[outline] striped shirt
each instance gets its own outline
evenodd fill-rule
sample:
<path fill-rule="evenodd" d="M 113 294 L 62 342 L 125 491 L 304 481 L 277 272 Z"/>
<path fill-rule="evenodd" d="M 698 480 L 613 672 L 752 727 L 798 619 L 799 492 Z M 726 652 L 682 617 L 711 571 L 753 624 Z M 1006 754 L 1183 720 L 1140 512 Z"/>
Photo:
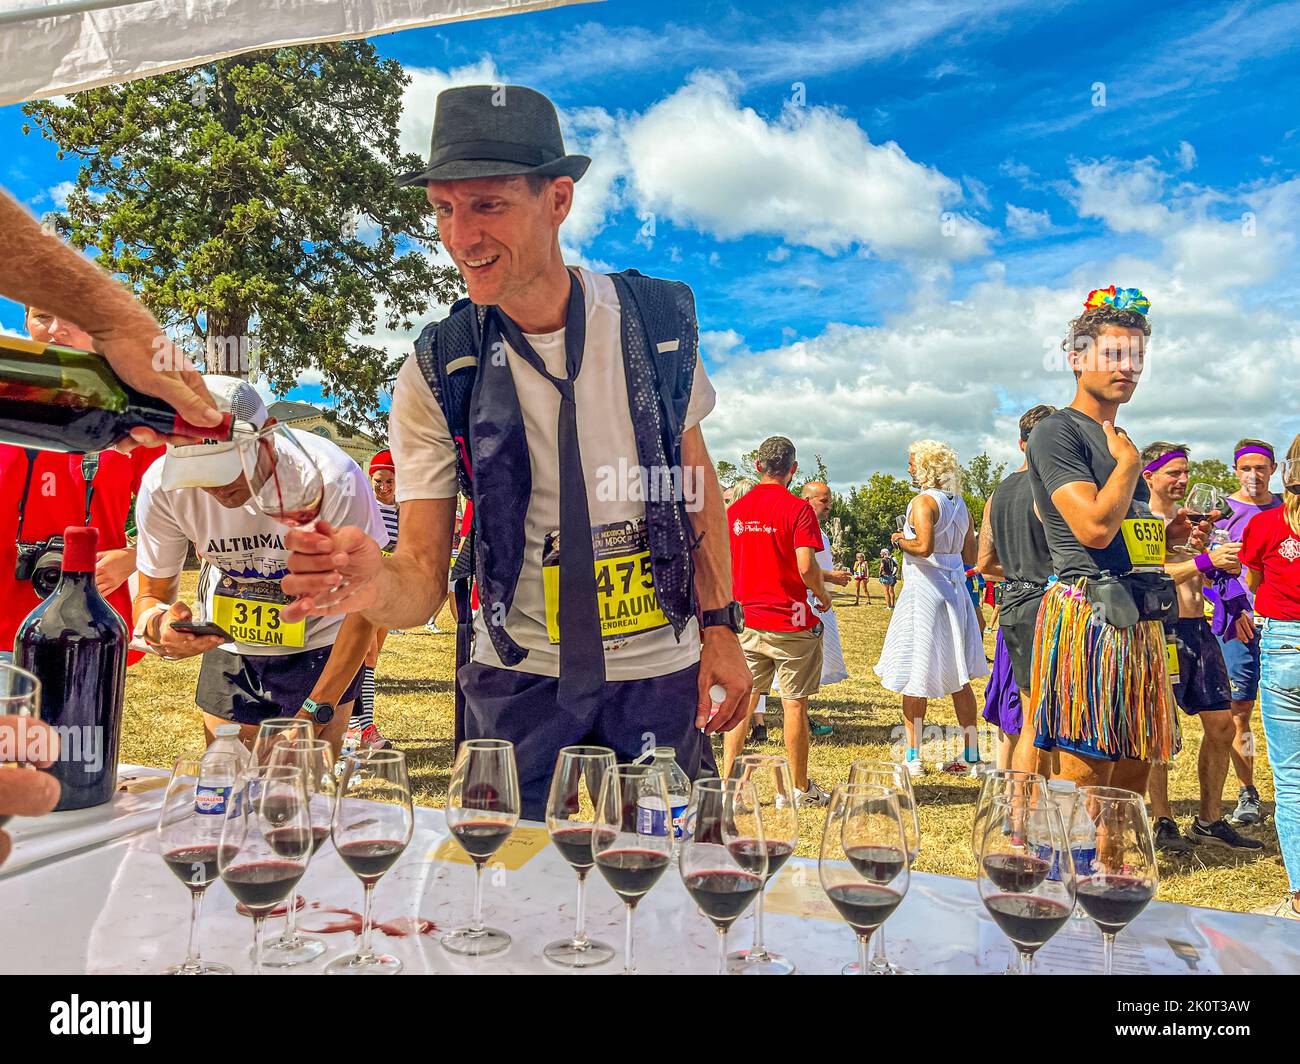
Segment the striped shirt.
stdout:
<path fill-rule="evenodd" d="M 399 506 L 389 504 L 377 503 L 388 535 L 388 542 L 384 549 L 392 551 L 396 547 L 398 538 L 399 518 L 398 514 Z"/>

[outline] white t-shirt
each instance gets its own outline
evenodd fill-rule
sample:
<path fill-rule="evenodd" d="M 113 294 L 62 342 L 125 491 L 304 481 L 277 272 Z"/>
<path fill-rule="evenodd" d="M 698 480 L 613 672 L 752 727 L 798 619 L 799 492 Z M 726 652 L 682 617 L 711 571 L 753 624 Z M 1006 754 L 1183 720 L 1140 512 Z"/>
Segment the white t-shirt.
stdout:
<path fill-rule="evenodd" d="M 228 599 L 251 593 L 237 613 L 231 603 L 231 617 L 240 620 L 256 609 L 259 594 L 277 588 L 286 571 L 287 552 L 282 541 L 287 527 L 258 511 L 251 501 L 238 509 L 227 509 L 201 488 L 183 488 L 168 493 L 160 489 L 163 461 L 155 462 L 144 475 L 136 503 L 138 571 L 147 576 L 166 579 L 180 574 L 191 541 L 203 563 L 195 612 L 197 620 L 216 620 L 231 631 L 230 618 L 218 617 L 213 598 L 219 593 Z M 320 516 L 336 527 L 356 525 L 381 543 L 386 541 L 386 530 L 368 479 L 357 463 L 333 443 L 313 433 L 291 430 L 319 465 L 326 487 Z M 344 618 L 340 615 L 306 619 L 300 646 L 251 644 L 237 640 L 219 648 L 244 655 L 285 655 L 332 645 Z"/>
<path fill-rule="evenodd" d="M 615 490 L 639 464 L 629 406 L 621 343 L 621 310 L 611 278 L 583 269 L 579 272 L 586 296 L 586 345 L 575 389 L 578 433 L 592 528 L 644 518 L 645 504 L 634 492 Z M 548 537 L 558 531 L 560 512 L 558 421 L 560 401 L 558 390 L 506 345 L 506 351 L 521 409 L 531 464 L 532 492 L 524 524 L 523 565 L 506 625 L 507 633 L 529 653 L 515 670 L 538 675 L 559 676 L 559 648 L 548 638 L 542 560 Z M 444 416 L 413 356 L 409 357 L 397 375 L 389 423 L 390 444 L 398 472 L 398 501 L 455 498 L 457 486 L 454 445 Z M 699 634 L 692 619 L 678 643 L 670 625 L 604 643 L 607 680 L 631 680 L 663 675 L 689 667 L 699 659 Z M 694 427 L 712 410 L 717 396 L 698 359 L 684 429 Z M 552 374 L 567 376 L 563 329 L 527 338 Z M 491 644 L 481 610 L 475 619 L 473 661 L 503 668 Z"/>

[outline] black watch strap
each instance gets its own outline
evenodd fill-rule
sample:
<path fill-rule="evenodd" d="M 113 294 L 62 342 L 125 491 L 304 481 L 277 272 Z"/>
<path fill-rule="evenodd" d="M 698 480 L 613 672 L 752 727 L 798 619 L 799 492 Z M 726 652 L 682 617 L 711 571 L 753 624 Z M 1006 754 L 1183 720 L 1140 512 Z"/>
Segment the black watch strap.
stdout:
<path fill-rule="evenodd" d="M 711 610 L 705 610 L 701 612 L 701 628 L 725 627 L 738 634 L 744 630 L 744 615 L 743 608 L 739 602 L 733 601 L 723 607 Z"/>

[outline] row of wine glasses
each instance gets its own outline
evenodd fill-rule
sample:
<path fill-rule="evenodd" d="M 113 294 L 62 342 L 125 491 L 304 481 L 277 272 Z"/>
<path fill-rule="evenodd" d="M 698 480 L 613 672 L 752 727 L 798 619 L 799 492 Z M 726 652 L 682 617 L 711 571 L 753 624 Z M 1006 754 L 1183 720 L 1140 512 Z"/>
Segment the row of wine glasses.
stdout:
<path fill-rule="evenodd" d="M 1132 791 L 1107 787 L 1082 787 L 1064 803 L 1039 774 L 1000 769 L 984 778 L 971 842 L 978 868 L 978 890 L 986 909 L 1018 951 L 1020 974 L 1031 974 L 1034 955 L 1065 925 L 1077 905 L 1094 920 L 1102 935 L 1104 973 L 1113 974 L 1115 937 L 1142 912 L 1158 890 L 1159 877 L 1152 834 L 1142 797 Z"/>
<path fill-rule="evenodd" d="M 390 973 L 401 970 L 399 959 L 375 953 L 370 945 L 372 892 L 376 883 L 403 853 L 413 833 L 413 807 L 404 753 L 393 750 L 362 750 L 345 759 L 343 774 L 336 782 L 331 747 L 327 742 L 298 734 L 293 718 L 266 721 L 255 742 L 251 766 L 241 765 L 236 755 L 192 753 L 177 759 L 166 791 L 156 833 L 164 861 L 190 890 L 192 899 L 189 947 L 185 961 L 168 970 L 168 974 L 229 974 L 230 967 L 200 959 L 197 931 L 204 891 L 219 876 L 254 923 L 253 971 L 260 974 L 268 951 L 275 967 L 307 962 L 324 952 L 324 942 L 296 932 L 294 890 L 313 856 L 328 840 L 365 889 L 365 907 L 357 951 L 332 960 L 325 970 L 332 974 Z M 271 947 L 263 947 L 264 921 L 280 905 L 286 906 L 286 931 Z"/>

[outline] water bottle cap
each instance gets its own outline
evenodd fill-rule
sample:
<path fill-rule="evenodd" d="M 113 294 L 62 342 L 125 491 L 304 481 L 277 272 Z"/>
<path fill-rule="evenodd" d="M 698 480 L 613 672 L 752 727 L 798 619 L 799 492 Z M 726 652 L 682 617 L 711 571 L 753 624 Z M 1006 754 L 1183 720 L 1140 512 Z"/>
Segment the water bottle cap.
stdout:
<path fill-rule="evenodd" d="M 240 733 L 240 725 L 233 723 L 218 725 L 214 730 L 214 735 L 219 738 L 238 737 Z"/>
<path fill-rule="evenodd" d="M 675 761 L 675 748 L 670 746 L 656 746 L 654 750 L 655 758 L 662 756 Z"/>
<path fill-rule="evenodd" d="M 1075 792 L 1077 789 L 1077 785 L 1074 781 L 1066 780 L 1050 780 L 1047 785 L 1049 790 L 1065 792 Z"/>

